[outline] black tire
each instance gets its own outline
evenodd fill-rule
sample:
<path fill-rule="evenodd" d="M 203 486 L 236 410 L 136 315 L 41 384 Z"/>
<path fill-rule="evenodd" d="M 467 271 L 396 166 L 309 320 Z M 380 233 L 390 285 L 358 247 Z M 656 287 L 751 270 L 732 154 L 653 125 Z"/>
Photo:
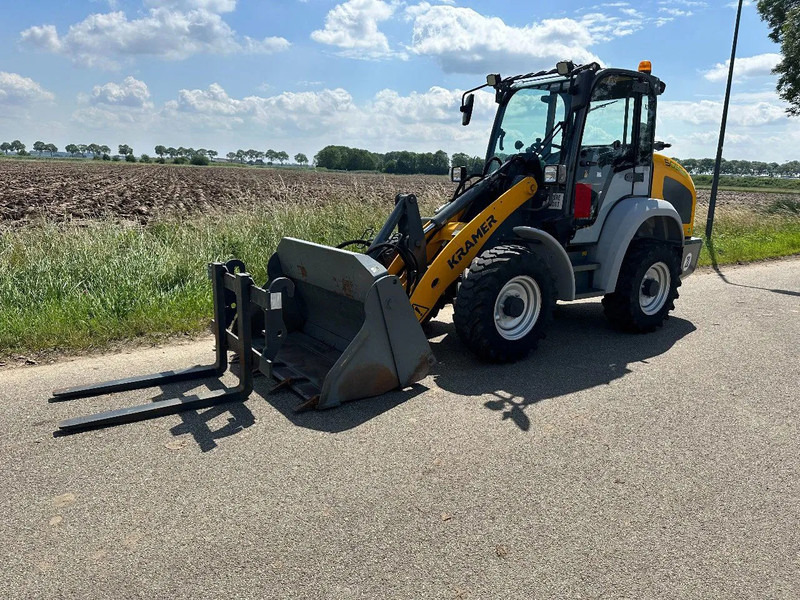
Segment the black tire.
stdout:
<path fill-rule="evenodd" d="M 680 285 L 680 257 L 675 248 L 662 242 L 649 241 L 633 243 L 628 251 L 620 269 L 615 292 L 606 295 L 602 302 L 606 317 L 617 327 L 626 331 L 641 333 L 650 332 L 663 325 L 670 311 L 674 309 L 674 302 L 679 296 L 677 289 Z M 664 284 L 667 273 L 669 278 L 668 286 Z"/>
<path fill-rule="evenodd" d="M 461 284 L 454 305 L 454 322 L 457 333 L 466 346 L 482 359 L 493 362 L 511 362 L 521 359 L 537 346 L 539 339 L 543 337 L 546 325 L 551 320 L 555 298 L 555 283 L 551 271 L 543 260 L 526 247 L 514 245 L 504 245 L 489 249 L 473 260 L 469 268 L 469 275 Z M 527 299 L 527 303 L 514 293 L 518 288 Z M 496 311 L 497 305 L 504 297 L 507 301 Z M 513 326 L 518 318 L 519 326 Z M 496 320 L 496 314 L 502 315 Z"/>

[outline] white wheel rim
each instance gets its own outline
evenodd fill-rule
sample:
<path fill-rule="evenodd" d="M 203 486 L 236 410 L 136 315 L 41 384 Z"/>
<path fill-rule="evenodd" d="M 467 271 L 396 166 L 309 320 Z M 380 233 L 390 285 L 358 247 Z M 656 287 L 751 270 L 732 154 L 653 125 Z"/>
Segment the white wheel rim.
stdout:
<path fill-rule="evenodd" d="M 640 308 L 645 315 L 652 315 L 660 311 L 666 303 L 668 297 L 671 284 L 671 274 L 668 266 L 662 262 L 657 262 L 651 266 L 645 274 L 640 286 L 639 297 Z M 657 286 L 657 289 L 651 291 L 651 286 Z"/>
<path fill-rule="evenodd" d="M 508 340 L 519 340 L 529 333 L 537 322 L 541 310 L 542 300 L 541 291 L 536 281 L 528 276 L 517 276 L 508 281 L 503 287 L 497 297 L 494 307 L 494 316 L 496 329 L 501 336 Z M 523 304 L 522 313 L 516 317 L 506 314 L 504 310 L 505 304 L 509 298 L 519 298 Z"/>

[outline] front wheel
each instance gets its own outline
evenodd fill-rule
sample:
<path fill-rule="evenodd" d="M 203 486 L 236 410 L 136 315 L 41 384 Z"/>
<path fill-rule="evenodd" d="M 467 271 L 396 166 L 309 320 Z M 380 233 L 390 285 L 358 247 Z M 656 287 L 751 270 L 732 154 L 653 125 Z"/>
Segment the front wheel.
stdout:
<path fill-rule="evenodd" d="M 674 302 L 678 297 L 678 287 L 680 283 L 680 262 L 678 253 L 669 245 L 659 242 L 640 242 L 629 249 L 621 267 L 615 291 L 605 296 L 602 301 L 605 314 L 614 325 L 624 330 L 639 332 L 649 332 L 662 325 L 670 311 L 674 309 Z"/>
<path fill-rule="evenodd" d="M 460 286 L 454 306 L 454 322 L 458 335 L 465 344 L 482 359 L 494 362 L 511 362 L 522 358 L 537 345 L 539 339 L 543 336 L 546 323 L 550 320 L 555 302 L 555 286 L 552 274 L 545 262 L 526 247 L 513 245 L 494 247 L 484 252 L 472 262 L 469 268 L 469 275 Z"/>

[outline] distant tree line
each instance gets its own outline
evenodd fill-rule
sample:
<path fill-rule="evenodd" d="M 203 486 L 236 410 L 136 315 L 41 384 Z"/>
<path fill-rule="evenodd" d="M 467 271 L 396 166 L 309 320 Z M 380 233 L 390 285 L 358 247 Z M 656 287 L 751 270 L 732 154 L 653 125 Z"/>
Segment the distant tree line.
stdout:
<path fill-rule="evenodd" d="M 724 175 L 778 177 L 800 177 L 800 160 L 788 161 L 784 163 L 741 160 L 726 160 L 721 160 L 720 172 Z M 689 158 L 687 159 L 676 159 L 690 174 L 695 175 L 713 174 L 715 159 L 708 158 L 698 159 Z"/>
<path fill-rule="evenodd" d="M 245 150 L 240 149 L 234 152 L 228 152 L 226 156 L 229 161 L 233 162 L 237 161 L 241 163 L 249 162 L 250 163 L 257 163 L 260 161 L 263 165 L 265 158 L 268 164 L 273 164 L 277 161 L 282 165 L 291 157 L 284 151 L 277 151 L 270 149 L 263 151 L 252 149 Z M 295 161 L 299 164 L 307 163 L 308 161 L 304 154 L 298 153 L 295 157 Z"/>
<path fill-rule="evenodd" d="M 15 140 L 11 142 L 4 142 L 0 143 L 0 148 L 6 155 L 10 151 L 23 156 L 28 154 L 26 151 L 26 145 L 19 140 Z"/>
<path fill-rule="evenodd" d="M 170 147 L 158 145 L 153 149 L 158 158 L 154 159 L 143 153 L 138 160 L 147 163 L 151 162 L 166 163 L 168 159 L 175 164 L 207 165 L 220 154 L 216 150 L 201 148 Z M 71 157 L 78 157 L 117 161 L 123 159 L 128 162 L 137 162 L 133 148 L 126 144 L 119 144 L 118 149 L 119 154 L 111 157 L 111 147 L 94 143 L 88 144 L 78 144 L 70 143 L 65 146 L 65 150 Z M 227 153 L 228 160 L 252 164 L 262 164 L 265 159 L 269 165 L 278 162 L 282 165 L 290 159 L 287 152 L 270 149 L 263 152 L 253 149 L 241 150 Z M 0 151 L 7 155 L 12 152 L 19 156 L 29 156 L 26 145 L 19 140 L 0 143 Z M 59 151 L 58 147 L 51 143 L 36 141 L 32 147 L 41 157 L 46 151 L 52 156 Z M 309 160 L 305 154 L 299 153 L 294 155 L 295 164 L 308 165 Z"/>
<path fill-rule="evenodd" d="M 441 150 L 434 153 L 419 153 L 407 151 L 395 151 L 382 154 L 371 152 L 367 150 L 342 146 L 329 145 L 318 152 L 314 158 L 316 166 L 329 169 L 354 171 L 361 170 L 403 174 L 419 173 L 426 174 L 445 174 L 449 172 L 450 162 L 447 153 Z"/>

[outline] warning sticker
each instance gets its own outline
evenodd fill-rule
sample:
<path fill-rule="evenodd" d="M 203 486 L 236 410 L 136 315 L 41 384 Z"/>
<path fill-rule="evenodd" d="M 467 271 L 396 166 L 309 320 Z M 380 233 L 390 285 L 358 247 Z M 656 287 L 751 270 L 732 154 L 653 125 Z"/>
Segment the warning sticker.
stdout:
<path fill-rule="evenodd" d="M 430 308 L 417 304 L 412 304 L 414 310 L 417 316 L 418 320 L 424 318 L 424 316 L 428 313 L 429 309 Z"/>

